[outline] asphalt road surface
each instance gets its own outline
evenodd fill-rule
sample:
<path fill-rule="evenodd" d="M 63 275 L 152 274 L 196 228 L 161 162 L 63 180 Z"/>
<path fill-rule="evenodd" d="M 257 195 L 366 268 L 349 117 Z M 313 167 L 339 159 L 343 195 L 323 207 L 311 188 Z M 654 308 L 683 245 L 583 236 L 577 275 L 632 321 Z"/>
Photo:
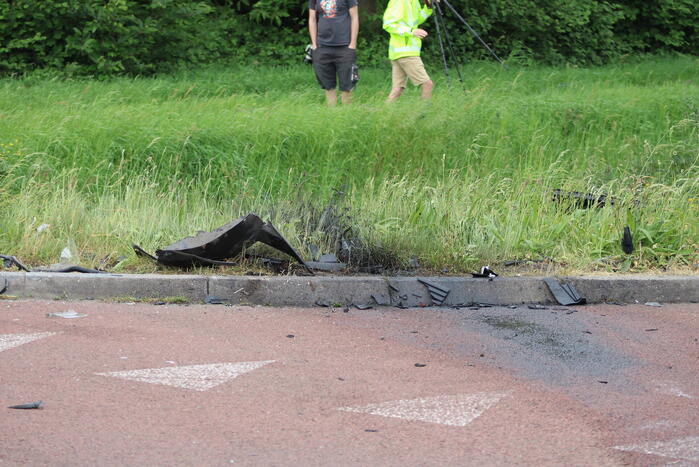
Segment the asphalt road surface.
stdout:
<path fill-rule="evenodd" d="M 247 307 L 108 304 L 96 302 L 0 301 L 0 466 L 19 465 L 465 465 L 618 465 L 699 466 L 699 305 L 550 307 L 546 309 L 515 308 L 445 309 L 276 309 Z M 7 406 L 43 401 L 39 410 L 8 409 Z"/>

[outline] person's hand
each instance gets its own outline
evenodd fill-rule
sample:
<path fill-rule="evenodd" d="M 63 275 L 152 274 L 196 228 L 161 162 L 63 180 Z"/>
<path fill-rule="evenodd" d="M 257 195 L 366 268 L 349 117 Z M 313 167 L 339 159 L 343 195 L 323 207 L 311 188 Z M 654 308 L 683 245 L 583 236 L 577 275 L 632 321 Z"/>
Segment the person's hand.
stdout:
<path fill-rule="evenodd" d="M 348 47 L 349 49 L 356 50 L 356 43 L 355 45 L 351 44 Z"/>
<path fill-rule="evenodd" d="M 428 36 L 428 34 L 425 30 L 421 29 L 417 28 L 419 29 L 415 29 L 412 31 L 412 35 L 421 39 L 422 39 Z"/>

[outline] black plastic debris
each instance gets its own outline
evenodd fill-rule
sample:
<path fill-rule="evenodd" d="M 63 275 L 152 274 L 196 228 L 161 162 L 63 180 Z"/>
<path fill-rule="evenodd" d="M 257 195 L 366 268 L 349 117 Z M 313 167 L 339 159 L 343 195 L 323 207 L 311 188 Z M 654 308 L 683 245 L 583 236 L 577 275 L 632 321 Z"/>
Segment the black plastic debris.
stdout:
<path fill-rule="evenodd" d="M 557 203 L 562 203 L 567 202 L 577 208 L 588 209 L 594 207 L 603 207 L 608 204 L 612 205 L 616 204 L 617 199 L 603 194 L 601 195 L 597 195 L 589 193 L 583 193 L 575 191 L 569 192 L 564 192 L 560 189 L 555 189 L 553 192 L 553 201 Z"/>
<path fill-rule="evenodd" d="M 415 363 L 414 366 L 420 368 L 425 367 L 428 365 L 421 363 Z"/>
<path fill-rule="evenodd" d="M 102 270 L 84 267 L 76 265 L 60 263 L 47 268 L 34 269 L 33 272 L 47 272 L 68 273 L 75 272 L 82 273 L 103 274 L 107 274 L 107 272 Z"/>
<path fill-rule="evenodd" d="M 347 265 L 346 263 L 333 263 L 311 262 L 306 262 L 307 267 L 311 269 L 316 271 L 331 272 L 338 272 L 346 269 Z"/>
<path fill-rule="evenodd" d="M 7 408 L 14 409 L 21 409 L 25 410 L 32 409 L 40 409 L 42 405 L 43 401 L 39 401 L 31 403 L 16 405 L 10 406 Z"/>
<path fill-rule="evenodd" d="M 572 284 L 562 284 L 552 278 L 545 278 L 544 281 L 559 304 L 564 306 L 577 305 L 586 303 L 586 299 L 580 296 L 579 294 Z"/>
<path fill-rule="evenodd" d="M 3 261 L 3 267 L 8 268 L 15 266 L 26 272 L 49 272 L 68 273 L 73 272 L 103 274 L 107 272 L 105 271 L 84 267 L 76 265 L 59 263 L 47 268 L 30 269 L 14 256 L 0 255 L 0 257 Z"/>
<path fill-rule="evenodd" d="M 270 222 L 266 223 L 256 215 L 251 213 L 222 226 L 210 232 L 201 232 L 192 237 L 188 237 L 161 249 L 156 250 L 156 257 L 150 255 L 137 245 L 132 245 L 137 255 L 149 257 L 164 265 L 182 267 L 191 267 L 197 265 L 214 265 L 231 266 L 237 263 L 222 261 L 227 258 L 232 258 L 239 255 L 243 249 L 257 242 L 266 244 L 292 257 L 311 272 L 307 265 L 298 253 L 282 236 Z"/>
<path fill-rule="evenodd" d="M 429 292 L 431 297 L 434 304 L 438 305 L 442 305 L 450 292 L 450 289 L 444 288 L 438 285 L 423 279 L 418 278 L 417 280 L 421 283 L 426 286 Z"/>
<path fill-rule="evenodd" d="M 22 270 L 26 272 L 30 272 L 30 269 L 26 266 L 14 256 L 0 255 L 0 259 L 4 260 L 3 261 L 4 268 L 9 268 L 15 266 Z"/>
<path fill-rule="evenodd" d="M 0 295 L 5 293 L 7 291 L 8 285 L 8 281 L 6 277 L 2 277 L 4 283 L 0 290 Z"/>
<path fill-rule="evenodd" d="M 634 249 L 633 240 L 632 235 L 628 226 L 625 226 L 621 242 L 621 246 L 622 250 L 625 254 L 629 254 L 633 253 Z"/>
<path fill-rule="evenodd" d="M 534 260 L 526 259 L 521 259 L 517 260 L 510 260 L 503 262 L 504 266 L 509 267 L 514 266 L 518 266 L 530 263 L 542 263 L 546 261 L 547 260 L 541 259 Z"/>
<path fill-rule="evenodd" d="M 373 305 L 369 304 L 361 304 L 353 303 L 352 305 L 359 310 L 365 310 L 372 309 L 373 307 Z"/>
<path fill-rule="evenodd" d="M 212 295 L 208 295 L 204 298 L 204 302 L 205 304 L 216 305 L 224 305 L 231 301 L 230 300 L 221 298 Z"/>
<path fill-rule="evenodd" d="M 484 266 L 480 269 L 480 273 L 471 273 L 473 278 L 485 278 L 492 279 L 499 276 L 498 275 L 498 274 L 493 271 L 493 270 L 488 267 L 490 266 Z"/>

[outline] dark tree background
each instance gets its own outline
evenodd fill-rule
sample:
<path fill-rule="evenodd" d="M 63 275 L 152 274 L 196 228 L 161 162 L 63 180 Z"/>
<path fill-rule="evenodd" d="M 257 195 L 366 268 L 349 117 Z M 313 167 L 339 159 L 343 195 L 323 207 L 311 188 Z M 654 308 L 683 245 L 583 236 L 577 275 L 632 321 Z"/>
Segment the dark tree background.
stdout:
<path fill-rule="evenodd" d="M 307 38 L 307 0 L 0 0 L 0 74 L 20 73 L 39 68 L 55 68 L 78 74 L 106 75 L 166 72 L 178 66 L 226 61 L 236 62 L 279 63 L 299 63 Z M 621 55 L 676 52 L 699 54 L 699 9 L 693 0 L 450 0 L 476 30 L 493 46 L 500 56 L 512 59 L 550 63 L 598 64 L 607 62 Z M 361 28 L 359 51 L 363 65 L 385 60 L 387 37 L 381 28 L 381 16 L 387 0 L 360 0 Z M 455 47 L 466 58 L 487 58 L 487 53 L 455 18 L 446 24 Z M 427 41 L 424 54 L 428 60 L 436 58 L 437 48 Z"/>

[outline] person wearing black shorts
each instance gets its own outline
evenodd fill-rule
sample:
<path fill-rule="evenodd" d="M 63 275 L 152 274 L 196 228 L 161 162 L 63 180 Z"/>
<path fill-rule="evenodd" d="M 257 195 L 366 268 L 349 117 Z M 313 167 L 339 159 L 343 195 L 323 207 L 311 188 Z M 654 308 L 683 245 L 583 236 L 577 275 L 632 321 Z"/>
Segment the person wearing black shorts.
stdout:
<path fill-rule="evenodd" d="M 358 7 L 357 0 L 309 0 L 309 31 L 312 44 L 312 60 L 315 73 L 320 86 L 325 90 L 327 104 L 331 106 L 336 105 L 338 80 L 342 104 L 349 104 L 351 100 L 351 92 L 355 84 L 353 80 L 353 69 L 356 63 L 356 46 L 359 28 Z"/>

